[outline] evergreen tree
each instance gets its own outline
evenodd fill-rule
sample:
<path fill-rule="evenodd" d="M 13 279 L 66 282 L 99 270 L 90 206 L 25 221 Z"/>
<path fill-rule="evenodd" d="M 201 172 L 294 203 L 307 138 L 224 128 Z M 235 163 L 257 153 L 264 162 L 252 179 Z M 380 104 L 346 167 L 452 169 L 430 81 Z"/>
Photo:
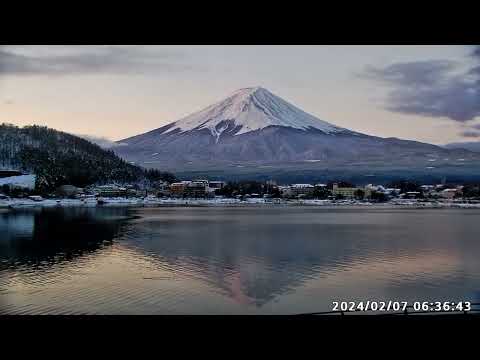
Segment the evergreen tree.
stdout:
<path fill-rule="evenodd" d="M 15 168 L 34 173 L 37 177 L 36 182 L 36 189 L 43 192 L 51 191 L 59 186 L 68 184 L 81 187 L 93 184 L 101 184 L 113 182 L 122 183 L 130 183 L 160 180 L 171 181 L 175 179 L 174 175 L 156 170 L 146 170 L 128 163 L 116 155 L 113 151 L 103 149 L 99 146 L 79 137 L 41 126 L 28 126 L 21 128 L 8 124 L 0 124 L 0 166 L 4 168 Z"/>

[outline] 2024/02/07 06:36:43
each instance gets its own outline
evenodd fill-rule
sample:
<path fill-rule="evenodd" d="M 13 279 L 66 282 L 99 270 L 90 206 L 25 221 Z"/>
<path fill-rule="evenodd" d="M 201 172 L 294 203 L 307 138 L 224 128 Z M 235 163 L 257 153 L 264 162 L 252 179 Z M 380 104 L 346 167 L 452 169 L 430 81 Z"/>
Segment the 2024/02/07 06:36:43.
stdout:
<path fill-rule="evenodd" d="M 468 301 L 459 301 L 461 302 L 447 301 L 442 302 L 440 301 L 433 302 L 427 301 L 422 302 L 418 301 L 409 304 L 409 301 L 372 301 L 369 300 L 365 301 L 361 301 L 357 302 L 353 301 L 332 301 L 332 311 L 337 312 L 337 311 L 344 312 L 370 311 L 389 312 L 407 311 L 407 309 L 411 309 L 416 312 L 455 312 L 453 311 L 467 312 L 472 309 L 472 303 Z"/>

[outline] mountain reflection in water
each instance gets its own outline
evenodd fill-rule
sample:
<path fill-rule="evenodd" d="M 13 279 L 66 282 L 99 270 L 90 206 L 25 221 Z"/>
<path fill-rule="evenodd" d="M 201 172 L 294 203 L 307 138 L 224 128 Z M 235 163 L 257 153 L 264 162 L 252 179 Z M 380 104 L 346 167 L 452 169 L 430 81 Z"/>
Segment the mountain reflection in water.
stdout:
<path fill-rule="evenodd" d="M 480 278 L 480 266 L 477 261 L 480 248 L 477 239 L 479 210 L 326 209 L 297 207 L 243 207 L 155 208 L 132 209 L 104 208 L 49 209 L 34 211 L 0 213 L 0 313 L 98 313 L 102 314 L 249 313 L 295 313 L 330 310 L 332 300 L 465 300 L 477 292 Z"/>

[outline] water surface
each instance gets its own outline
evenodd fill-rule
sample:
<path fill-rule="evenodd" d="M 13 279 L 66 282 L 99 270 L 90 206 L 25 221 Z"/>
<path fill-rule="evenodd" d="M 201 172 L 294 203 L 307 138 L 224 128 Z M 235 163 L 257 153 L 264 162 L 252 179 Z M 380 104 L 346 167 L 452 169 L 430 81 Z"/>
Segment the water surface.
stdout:
<path fill-rule="evenodd" d="M 414 301 L 478 300 L 480 286 L 480 210 L 466 209 L 385 209 L 260 206 L 256 207 L 232 207 L 96 208 L 48 209 L 0 212 L 0 313 L 7 314 L 291 314 L 331 310 L 331 301 L 389 300 Z"/>

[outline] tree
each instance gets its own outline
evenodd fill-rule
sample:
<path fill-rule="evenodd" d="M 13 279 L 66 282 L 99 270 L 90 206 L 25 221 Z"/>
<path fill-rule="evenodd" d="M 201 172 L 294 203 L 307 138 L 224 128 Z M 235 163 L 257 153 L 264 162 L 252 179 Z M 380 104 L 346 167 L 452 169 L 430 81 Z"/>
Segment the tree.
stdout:
<path fill-rule="evenodd" d="M 388 187 L 393 188 L 397 188 L 401 190 L 400 192 L 402 193 L 411 192 L 421 192 L 422 190 L 419 183 L 412 181 L 404 180 L 400 180 L 402 181 L 395 181 L 389 184 Z"/>
<path fill-rule="evenodd" d="M 476 184 L 467 184 L 469 185 L 465 185 L 462 190 L 463 194 L 463 197 L 468 198 L 473 198 L 480 197 L 480 185 Z"/>
<path fill-rule="evenodd" d="M 239 191 L 239 187 L 238 183 L 230 182 L 228 182 L 224 187 L 215 191 L 215 194 L 220 196 L 231 197 L 235 196 Z"/>
<path fill-rule="evenodd" d="M 365 196 L 365 191 L 364 191 L 361 189 L 357 189 L 354 193 L 354 197 L 358 200 L 363 200 Z"/>
<path fill-rule="evenodd" d="M 316 187 L 313 192 L 313 198 L 318 199 L 327 199 L 330 195 L 331 197 L 331 191 L 324 187 L 319 187 L 321 188 Z"/>
<path fill-rule="evenodd" d="M 372 191 L 370 198 L 373 201 L 380 202 L 384 202 L 388 201 L 388 197 L 382 192 Z"/>
<path fill-rule="evenodd" d="M 97 145 L 76 136 L 40 126 L 28 126 L 21 128 L 3 123 L 0 127 L 0 165 L 21 169 L 36 174 L 36 187 L 41 192 L 48 192 L 62 185 L 73 185 L 81 188 L 89 185 L 115 182 L 120 183 L 147 183 L 158 180 L 162 180 L 170 182 L 175 181 L 175 175 L 154 169 L 146 170 L 128 163 L 119 157 L 112 151 L 103 149 Z"/>
<path fill-rule="evenodd" d="M 270 191 L 269 189 L 269 195 L 273 198 L 280 198 L 281 196 L 281 194 L 279 188 L 275 186 L 276 187 L 272 187 Z"/>

